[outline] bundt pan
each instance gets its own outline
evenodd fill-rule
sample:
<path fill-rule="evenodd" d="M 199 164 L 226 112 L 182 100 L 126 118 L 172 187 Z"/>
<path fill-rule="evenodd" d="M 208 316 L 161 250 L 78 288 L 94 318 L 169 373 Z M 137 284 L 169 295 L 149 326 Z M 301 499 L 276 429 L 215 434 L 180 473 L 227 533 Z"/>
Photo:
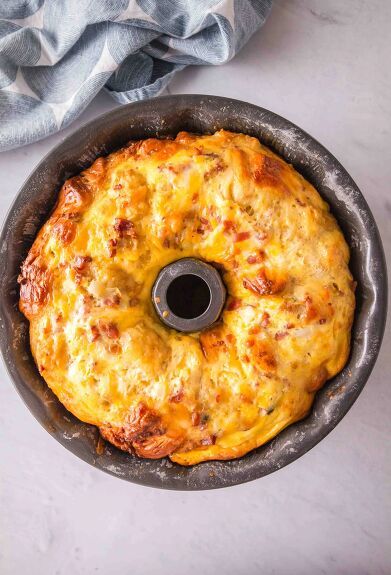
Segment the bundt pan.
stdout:
<path fill-rule="evenodd" d="M 5 222 L 0 242 L 1 296 L 1 347 L 7 369 L 20 395 L 33 415 L 54 438 L 76 455 L 97 468 L 134 483 L 167 489 L 194 490 L 225 487 L 259 478 L 277 470 L 299 458 L 326 436 L 344 416 L 357 398 L 369 377 L 379 352 L 385 323 L 387 299 L 387 284 L 385 259 L 377 227 L 367 204 L 351 177 L 329 152 L 301 129 L 274 113 L 250 104 L 225 98 L 196 95 L 166 97 L 126 105 L 104 115 L 74 132 L 45 157 L 24 184 L 12 206 Z M 203 462 L 192 467 L 182 467 L 167 460 L 144 460 L 121 451 L 101 439 L 97 428 L 79 421 L 63 407 L 39 375 L 30 352 L 27 321 L 18 310 L 19 289 L 16 281 L 20 267 L 39 229 L 49 215 L 61 186 L 66 179 L 86 168 L 99 156 L 108 154 L 132 140 L 160 136 L 174 136 L 182 130 L 198 133 L 210 133 L 222 128 L 255 136 L 294 166 L 318 191 L 329 204 L 343 231 L 351 250 L 351 270 L 357 282 L 357 300 L 350 358 L 344 369 L 318 392 L 310 414 L 307 418 L 288 427 L 269 443 L 236 460 Z"/>

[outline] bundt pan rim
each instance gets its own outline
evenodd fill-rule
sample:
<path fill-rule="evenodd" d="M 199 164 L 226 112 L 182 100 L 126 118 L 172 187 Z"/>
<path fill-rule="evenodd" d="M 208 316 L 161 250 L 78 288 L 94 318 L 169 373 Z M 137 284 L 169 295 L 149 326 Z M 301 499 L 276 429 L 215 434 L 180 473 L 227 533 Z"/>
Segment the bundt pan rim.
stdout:
<path fill-rule="evenodd" d="M 103 115 L 76 130 L 47 154 L 24 183 L 5 220 L 0 240 L 1 300 L 0 305 L 0 345 L 7 370 L 18 392 L 33 415 L 52 436 L 71 452 L 95 467 L 115 476 L 142 485 L 173 490 L 198 490 L 220 488 L 242 483 L 262 477 L 298 459 L 325 437 L 345 415 L 360 394 L 375 364 L 384 331 L 387 305 L 387 276 L 384 253 L 375 220 L 364 198 L 351 177 L 331 153 L 299 127 L 272 112 L 251 104 L 229 98 L 201 95 L 175 95 L 125 105 Z M 357 305 L 352 333 L 352 348 L 348 362 L 344 369 L 318 392 L 310 414 L 307 418 L 288 427 L 268 443 L 238 459 L 229 461 L 207 461 L 191 467 L 183 467 L 168 460 L 144 460 L 123 452 L 102 440 L 96 427 L 81 422 L 65 409 L 40 376 L 32 358 L 28 338 L 28 322 L 18 310 L 19 291 L 16 282 L 19 269 L 39 229 L 50 213 L 62 183 L 69 177 L 88 167 L 98 156 L 108 154 L 131 140 L 157 136 L 173 135 L 182 130 L 200 133 L 211 133 L 220 128 L 245 133 L 257 137 L 295 167 L 306 179 L 310 181 L 329 204 L 341 227 L 351 250 L 351 268 L 357 282 Z"/>

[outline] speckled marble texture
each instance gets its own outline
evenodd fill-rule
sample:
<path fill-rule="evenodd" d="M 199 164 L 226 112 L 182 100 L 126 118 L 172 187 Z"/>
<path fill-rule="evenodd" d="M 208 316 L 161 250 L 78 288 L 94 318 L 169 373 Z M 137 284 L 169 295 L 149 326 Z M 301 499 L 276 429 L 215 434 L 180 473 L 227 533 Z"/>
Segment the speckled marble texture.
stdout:
<path fill-rule="evenodd" d="M 319 575 L 378 575 L 391 573 L 391 450 L 391 391 L 389 381 L 391 362 L 391 336 L 387 332 L 380 357 L 366 388 L 348 415 L 322 443 L 294 464 L 256 482 L 219 491 L 186 493 L 157 491 L 125 483 L 93 469 L 62 448 L 34 420 L 16 394 L 2 366 L 0 373 L 0 574 L 5 575 L 83 575 L 208 574 Z M 273 110 L 301 126 L 333 152 L 357 182 L 377 219 L 387 255 L 391 253 L 391 70 L 389 65 L 391 4 L 386 0 L 276 0 L 272 15 L 262 31 L 256 35 L 234 61 L 220 68 L 187 68 L 169 87 L 170 93 L 201 93 L 223 95 L 245 100 Z M 0 155 L 1 196 L 0 207 L 3 216 L 25 177 L 48 150 L 71 130 L 116 105 L 102 93 L 71 129 L 33 145 Z"/>

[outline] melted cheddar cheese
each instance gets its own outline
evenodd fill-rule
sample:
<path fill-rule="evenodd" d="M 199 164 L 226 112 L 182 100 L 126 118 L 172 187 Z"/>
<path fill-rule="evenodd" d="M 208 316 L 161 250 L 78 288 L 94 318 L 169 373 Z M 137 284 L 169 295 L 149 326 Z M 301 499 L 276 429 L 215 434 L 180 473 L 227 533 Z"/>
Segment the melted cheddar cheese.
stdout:
<path fill-rule="evenodd" d="M 347 360 L 354 307 L 354 284 L 348 267 L 349 251 L 340 229 L 320 195 L 295 170 L 252 137 L 220 130 L 210 137 L 179 133 L 175 140 L 152 139 L 131 143 L 121 150 L 97 161 L 87 170 L 63 184 L 55 210 L 41 230 L 22 267 L 20 308 L 30 321 L 30 345 L 41 375 L 67 409 L 81 420 L 98 426 L 103 436 L 120 448 L 147 458 L 169 457 L 176 462 L 188 466 L 208 459 L 233 459 L 268 441 L 288 425 L 307 415 L 317 389 L 341 370 Z M 229 295 L 220 322 L 202 333 L 182 334 L 168 328 L 157 319 L 151 300 L 151 290 L 159 270 L 169 263 L 184 257 L 197 257 L 219 268 Z"/>

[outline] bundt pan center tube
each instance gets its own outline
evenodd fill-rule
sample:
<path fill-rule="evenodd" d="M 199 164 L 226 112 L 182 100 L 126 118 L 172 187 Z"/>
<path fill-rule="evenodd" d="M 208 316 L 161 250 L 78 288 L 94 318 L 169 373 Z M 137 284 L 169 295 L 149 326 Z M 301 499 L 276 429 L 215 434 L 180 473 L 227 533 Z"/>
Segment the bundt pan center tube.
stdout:
<path fill-rule="evenodd" d="M 219 318 L 225 302 L 226 290 L 219 273 L 213 266 L 195 258 L 183 258 L 165 266 L 160 272 L 152 289 L 152 300 L 159 317 L 165 325 L 182 332 L 198 332 L 214 324 Z"/>
<path fill-rule="evenodd" d="M 387 301 L 385 260 L 377 228 L 367 204 L 353 181 L 336 159 L 316 141 L 290 122 L 264 109 L 230 99 L 205 96 L 173 96 L 124 106 L 97 119 L 78 130 L 53 150 L 38 166 L 23 186 L 8 214 L 1 237 L 0 253 L 2 298 L 0 312 L 2 325 L 1 346 L 6 365 L 18 391 L 33 414 L 49 433 L 76 455 L 98 468 L 132 482 L 161 488 L 191 490 L 224 487 L 259 478 L 284 466 L 301 456 L 329 433 L 352 405 L 368 379 L 378 354 L 384 329 Z M 238 459 L 229 461 L 208 461 L 186 468 L 167 459 L 155 460 L 142 459 L 119 450 L 102 440 L 96 427 L 82 422 L 69 413 L 50 390 L 39 373 L 30 352 L 28 323 L 18 309 L 19 291 L 16 284 L 16 278 L 39 229 L 47 219 L 65 180 L 87 168 L 99 156 L 104 156 L 135 140 L 157 137 L 174 137 L 183 130 L 193 133 L 210 134 L 220 129 L 241 132 L 255 137 L 278 154 L 310 182 L 329 205 L 343 232 L 351 252 L 350 269 L 357 283 L 355 320 L 353 325 L 350 357 L 343 370 L 318 392 L 309 417 L 287 428 L 271 441 Z M 225 298 L 225 289 L 217 270 L 201 260 L 185 258 L 161 267 L 152 290 L 152 303 L 162 322 L 179 332 L 187 330 L 186 322 L 206 321 L 198 325 L 201 331 L 218 320 Z M 176 318 L 186 323 L 172 325 Z M 195 271 L 194 265 L 199 265 L 202 271 Z M 178 266 L 186 266 L 178 274 Z"/>

